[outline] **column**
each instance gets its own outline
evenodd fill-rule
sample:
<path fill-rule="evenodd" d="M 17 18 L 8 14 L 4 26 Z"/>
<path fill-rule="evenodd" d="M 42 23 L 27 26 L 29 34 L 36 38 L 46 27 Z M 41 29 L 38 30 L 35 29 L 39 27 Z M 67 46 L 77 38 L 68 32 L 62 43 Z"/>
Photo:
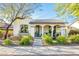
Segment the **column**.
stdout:
<path fill-rule="evenodd" d="M 30 25 L 29 32 L 33 38 L 34 36 L 35 38 L 35 26 L 34 25 Z"/>
<path fill-rule="evenodd" d="M 61 27 L 61 35 L 65 35 L 65 28 L 63 27 Z"/>
<path fill-rule="evenodd" d="M 52 27 L 52 32 L 51 36 L 53 37 L 53 34 L 54 26 L 50 26 Z"/>
<path fill-rule="evenodd" d="M 66 34 L 67 37 L 69 32 L 70 32 L 70 28 L 69 30 L 67 26 L 65 28 L 66 32 L 65 30 Z"/>
<path fill-rule="evenodd" d="M 44 25 L 42 25 L 42 29 L 41 33 L 42 31 L 42 37 L 44 33 Z"/>

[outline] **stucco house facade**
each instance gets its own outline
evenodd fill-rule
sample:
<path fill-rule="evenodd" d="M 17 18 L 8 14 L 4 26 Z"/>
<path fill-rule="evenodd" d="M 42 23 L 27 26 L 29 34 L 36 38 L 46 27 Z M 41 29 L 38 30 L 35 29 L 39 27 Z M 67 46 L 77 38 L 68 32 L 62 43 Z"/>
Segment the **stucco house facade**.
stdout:
<path fill-rule="evenodd" d="M 24 19 L 22 20 L 21 20 L 14 22 L 13 27 L 13 32 L 14 36 L 23 35 L 25 35 L 29 34 L 33 37 L 41 37 L 43 34 L 50 33 L 51 36 L 53 36 L 54 27 L 58 27 L 56 29 L 58 35 L 67 35 L 68 33 L 68 31 L 67 22 L 61 21 L 62 20 L 50 19 L 34 19 L 36 20 L 32 19 Z"/>

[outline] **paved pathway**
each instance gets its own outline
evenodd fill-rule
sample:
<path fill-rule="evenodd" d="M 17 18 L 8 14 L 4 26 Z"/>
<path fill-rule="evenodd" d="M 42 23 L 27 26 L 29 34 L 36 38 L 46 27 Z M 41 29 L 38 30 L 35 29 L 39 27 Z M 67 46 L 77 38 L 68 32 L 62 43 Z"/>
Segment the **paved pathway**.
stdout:
<path fill-rule="evenodd" d="M 26 56 L 31 55 L 35 56 L 33 55 L 37 56 L 36 55 L 40 56 L 41 54 L 41 56 L 46 55 L 51 55 L 49 56 L 54 55 L 63 55 L 61 56 L 65 55 L 69 55 L 67 56 L 72 55 L 79 55 L 79 46 L 54 46 L 46 47 L 48 46 L 42 47 L 36 47 L 38 46 L 34 47 L 27 47 L 23 46 L 25 47 L 20 46 L 12 47 L 8 46 L 10 47 L 6 47 L 0 46 L 0 55 L 23 55 Z"/>
<path fill-rule="evenodd" d="M 35 38 L 34 41 L 33 46 L 42 46 L 43 44 L 42 43 L 42 39 L 40 38 Z"/>

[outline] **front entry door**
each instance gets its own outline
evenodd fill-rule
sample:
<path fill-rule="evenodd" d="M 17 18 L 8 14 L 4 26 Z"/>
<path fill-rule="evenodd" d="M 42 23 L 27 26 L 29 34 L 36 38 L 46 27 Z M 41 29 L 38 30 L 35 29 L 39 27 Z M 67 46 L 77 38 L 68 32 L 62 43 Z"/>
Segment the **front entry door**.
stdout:
<path fill-rule="evenodd" d="M 38 24 L 35 28 L 35 37 L 41 37 L 41 28 Z"/>

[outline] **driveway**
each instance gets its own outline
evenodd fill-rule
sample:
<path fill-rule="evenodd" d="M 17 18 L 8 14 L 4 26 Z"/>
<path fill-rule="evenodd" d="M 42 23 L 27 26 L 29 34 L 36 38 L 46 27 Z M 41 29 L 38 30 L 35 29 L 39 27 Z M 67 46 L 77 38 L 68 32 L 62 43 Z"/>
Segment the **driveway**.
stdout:
<path fill-rule="evenodd" d="M 19 55 L 26 56 L 50 56 L 48 55 L 53 56 L 59 55 L 57 56 L 62 55 L 60 56 L 66 55 L 70 56 L 71 55 L 75 55 L 73 56 L 78 55 L 79 55 L 79 46 L 49 46 L 51 47 L 46 46 L 42 47 L 44 46 L 39 47 L 41 46 L 29 47 L 23 46 L 25 47 L 21 46 L 7 46 L 9 47 L 0 46 L 0 55 L 3 55 L 1 56 L 6 55 L 6 56 L 8 55 L 12 56 L 11 55 L 15 56 Z"/>

